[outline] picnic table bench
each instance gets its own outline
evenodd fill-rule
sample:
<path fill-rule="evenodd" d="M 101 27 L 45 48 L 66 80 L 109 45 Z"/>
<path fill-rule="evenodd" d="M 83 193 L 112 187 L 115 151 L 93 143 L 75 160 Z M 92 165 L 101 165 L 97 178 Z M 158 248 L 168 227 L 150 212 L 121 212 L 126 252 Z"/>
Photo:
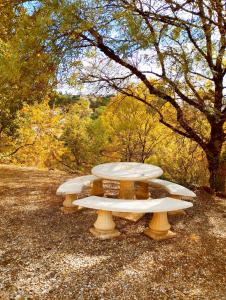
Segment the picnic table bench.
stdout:
<path fill-rule="evenodd" d="M 61 210 L 65 212 L 73 212 L 78 210 L 80 208 L 73 205 L 72 202 L 73 201 L 77 198 L 80 193 L 85 192 L 86 187 L 87 188 L 92 188 L 91 194 L 94 195 L 103 195 L 103 191 L 102 180 L 97 177 L 93 175 L 84 175 L 86 176 L 82 176 L 71 179 L 68 180 L 59 186 L 56 192 L 57 196 L 58 195 L 64 196 L 65 200 L 63 202 L 63 207 L 61 207 Z"/>
<path fill-rule="evenodd" d="M 112 212 L 147 213 L 153 212 L 153 217 L 149 224 L 149 228 L 144 231 L 145 234 L 153 239 L 157 240 L 161 240 L 171 238 L 175 236 L 174 232 L 170 231 L 170 225 L 167 216 L 167 212 L 182 209 L 188 208 L 193 206 L 193 204 L 187 201 L 177 200 L 173 198 L 168 197 L 156 199 L 146 199 L 142 200 L 126 199 L 117 199 L 94 196 L 90 196 L 85 198 L 73 201 L 73 204 L 88 208 L 96 209 L 98 215 L 97 219 L 92 228 L 90 228 L 90 232 L 94 235 L 101 239 L 107 239 L 121 235 L 120 232 L 115 228 L 115 224 L 112 217 Z"/>
<path fill-rule="evenodd" d="M 152 187 L 162 188 L 165 189 L 171 196 L 171 197 L 175 198 L 180 197 L 178 198 L 190 199 L 196 197 L 196 194 L 192 191 L 185 187 L 175 183 L 165 180 L 157 178 L 153 179 L 152 179 L 145 181 Z"/>
<path fill-rule="evenodd" d="M 195 197 L 196 197 L 196 194 L 194 192 L 187 188 L 176 183 L 175 183 L 165 180 L 157 178 L 153 179 L 151 179 L 146 181 L 146 184 L 151 187 L 164 189 L 165 190 L 169 193 L 171 198 L 179 199 L 183 200 L 182 199 L 190 200 Z M 184 215 L 187 213 L 182 209 L 175 211 L 170 211 L 169 214 L 172 215 Z"/>

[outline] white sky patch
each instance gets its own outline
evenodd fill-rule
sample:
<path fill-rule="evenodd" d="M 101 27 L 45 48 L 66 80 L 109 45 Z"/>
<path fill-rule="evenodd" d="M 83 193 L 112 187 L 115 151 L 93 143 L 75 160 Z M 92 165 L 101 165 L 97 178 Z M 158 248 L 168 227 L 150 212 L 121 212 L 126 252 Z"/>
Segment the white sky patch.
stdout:
<path fill-rule="evenodd" d="M 91 73 L 96 74 L 96 78 L 101 77 L 105 78 L 109 77 L 122 77 L 132 73 L 128 69 L 113 61 L 108 58 L 101 53 L 97 53 L 95 57 L 90 58 L 86 58 L 82 60 L 82 68 L 80 68 L 81 72 L 75 68 L 76 69 L 70 71 L 69 77 L 73 75 L 74 72 L 82 75 Z M 148 49 L 144 50 L 140 50 L 133 55 L 135 56 L 126 59 L 130 64 L 134 65 L 149 78 L 155 76 L 150 72 L 161 74 L 161 68 L 157 64 L 152 55 L 151 56 L 152 49 Z M 97 83 L 86 83 L 82 85 L 77 86 L 75 81 L 75 86 L 63 82 L 57 85 L 57 91 L 66 94 L 78 94 L 83 95 L 96 94 L 97 89 L 98 91 Z M 131 83 L 129 82 L 138 83 L 140 80 L 133 74 L 129 79 L 124 82 L 124 85 Z M 112 89 L 112 94 L 116 92 Z M 107 91 L 106 94 L 110 94 Z"/>

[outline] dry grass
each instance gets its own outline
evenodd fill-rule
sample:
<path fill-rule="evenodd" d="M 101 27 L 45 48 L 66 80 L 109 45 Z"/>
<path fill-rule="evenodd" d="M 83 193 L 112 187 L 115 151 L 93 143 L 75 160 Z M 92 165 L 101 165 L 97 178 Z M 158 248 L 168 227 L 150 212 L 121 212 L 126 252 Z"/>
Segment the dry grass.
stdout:
<path fill-rule="evenodd" d="M 206 299 L 221 300 L 226 299 L 226 225 L 225 200 L 217 198 L 211 199 L 203 191 L 194 202 L 194 207 L 187 210 L 187 216 L 170 217 L 170 222 L 177 235 L 175 239 L 159 242 L 153 241 L 142 234 L 149 218 L 148 214 L 136 224 L 120 219 L 116 220 L 117 226 L 122 233 L 120 237 L 111 240 L 101 241 L 96 239 L 89 233 L 88 229 L 93 223 L 96 217 L 93 210 L 85 210 L 72 214 L 64 214 L 59 209 L 63 200 L 55 195 L 56 187 L 69 176 L 62 173 L 50 171 L 39 171 L 34 169 L 0 166 L 0 207 L 1 211 L 0 226 L 0 299 L 50 299 L 63 300 L 78 299 L 82 300 L 97 299 L 122 300 L 145 299 L 149 300 L 174 299 Z"/>

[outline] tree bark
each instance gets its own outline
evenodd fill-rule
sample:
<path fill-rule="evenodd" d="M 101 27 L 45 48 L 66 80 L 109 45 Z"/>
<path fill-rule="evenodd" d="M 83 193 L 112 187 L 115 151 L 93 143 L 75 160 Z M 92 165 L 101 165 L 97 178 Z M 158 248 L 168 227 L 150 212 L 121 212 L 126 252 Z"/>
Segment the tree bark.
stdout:
<path fill-rule="evenodd" d="M 222 160 L 220 163 L 219 170 L 218 168 L 217 180 L 219 184 L 218 186 L 218 190 L 221 192 L 226 193 L 226 160 Z"/>
<path fill-rule="evenodd" d="M 210 188 L 216 191 L 220 191 L 224 192 L 225 186 L 223 186 L 222 182 L 225 182 L 225 178 L 226 172 L 221 172 L 222 163 L 223 163 L 221 155 L 222 155 L 222 149 L 224 141 L 224 137 L 223 122 L 220 122 L 216 123 L 212 123 L 211 126 L 211 136 L 209 142 L 204 150 L 205 151 L 208 163 L 209 174 L 210 174 L 209 180 Z M 220 176 L 224 176 L 221 179 Z"/>
<path fill-rule="evenodd" d="M 207 155 L 208 166 L 209 174 L 209 182 L 210 188 L 214 190 L 218 190 L 218 175 L 220 164 L 220 153 L 214 155 L 214 153 L 210 154 L 209 152 Z"/>
<path fill-rule="evenodd" d="M 226 163 L 225 161 L 221 161 L 221 156 L 219 155 L 214 157 L 210 156 L 207 156 L 208 163 L 209 167 L 209 171 L 210 175 L 209 180 L 210 188 L 214 190 L 215 191 L 217 191 L 225 193 L 226 189 Z"/>

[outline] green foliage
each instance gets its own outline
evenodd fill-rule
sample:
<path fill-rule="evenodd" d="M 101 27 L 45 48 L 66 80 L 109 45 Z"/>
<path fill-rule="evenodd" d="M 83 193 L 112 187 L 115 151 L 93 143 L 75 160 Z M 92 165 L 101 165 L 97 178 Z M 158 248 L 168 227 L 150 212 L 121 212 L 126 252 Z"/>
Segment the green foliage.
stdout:
<path fill-rule="evenodd" d="M 58 93 L 55 91 L 54 91 L 49 95 L 50 99 L 49 104 L 51 107 L 61 107 L 66 109 L 68 105 L 75 103 L 79 101 L 80 97 L 79 95 L 72 95 L 68 94 Z"/>

